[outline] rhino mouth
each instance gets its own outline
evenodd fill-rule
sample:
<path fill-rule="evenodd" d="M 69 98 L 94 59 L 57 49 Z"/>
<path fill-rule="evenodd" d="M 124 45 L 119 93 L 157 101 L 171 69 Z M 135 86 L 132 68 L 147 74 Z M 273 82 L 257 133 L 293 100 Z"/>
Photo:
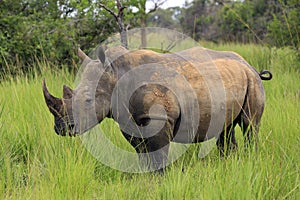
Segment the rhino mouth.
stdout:
<path fill-rule="evenodd" d="M 64 136 L 68 136 L 73 137 L 78 135 L 80 134 L 76 132 L 75 129 L 75 125 L 67 125 L 69 126 L 65 129 L 66 128 L 57 127 L 59 126 L 54 126 L 55 132 L 58 134 L 56 135 Z"/>
<path fill-rule="evenodd" d="M 69 122 L 69 123 L 62 119 L 60 119 L 59 118 L 58 123 L 56 123 L 54 127 L 55 131 L 57 134 L 58 135 L 63 136 L 67 136 L 67 135 L 71 137 L 78 135 L 79 133 L 76 132 L 75 128 L 75 124 L 73 122 Z"/>
<path fill-rule="evenodd" d="M 68 131 L 67 132 L 70 137 L 76 136 L 80 134 L 76 132 L 75 129 L 75 125 L 74 124 L 70 124 L 69 126 L 68 124 Z"/>

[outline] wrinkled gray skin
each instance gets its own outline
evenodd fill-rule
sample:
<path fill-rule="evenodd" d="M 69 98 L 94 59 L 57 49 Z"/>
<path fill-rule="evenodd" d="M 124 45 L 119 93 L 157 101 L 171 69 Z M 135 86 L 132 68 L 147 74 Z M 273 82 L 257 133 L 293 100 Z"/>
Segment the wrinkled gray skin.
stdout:
<path fill-rule="evenodd" d="M 48 107 L 55 119 L 55 129 L 56 133 L 63 136 L 67 135 L 72 136 L 83 133 L 99 123 L 106 117 L 113 117 L 118 123 L 123 113 L 113 113 L 115 104 L 112 103 L 112 93 L 118 81 L 125 74 L 136 67 L 146 64 L 158 63 L 177 72 L 167 74 L 160 71 L 154 72 L 151 78 L 163 77 L 167 81 L 175 80 L 175 88 L 180 91 L 186 91 L 180 77 L 184 77 L 192 87 L 195 96 L 186 97 L 197 101 L 199 108 L 197 126 L 193 134 L 193 138 L 183 137 L 176 137 L 177 132 L 182 123 L 189 116 L 182 116 L 182 110 L 185 105 L 181 105 L 176 94 L 171 90 L 158 84 L 146 84 L 136 90 L 131 96 L 128 110 L 137 126 L 142 128 L 150 123 L 158 123 L 163 126 L 156 134 L 149 137 L 144 136 L 138 137 L 122 130 L 124 136 L 138 153 L 146 153 L 157 152 L 146 158 L 141 158 L 141 162 L 155 169 L 163 170 L 166 165 L 170 141 L 185 143 L 200 142 L 210 139 L 207 133 L 210 123 L 214 121 L 215 112 L 224 112 L 224 119 L 221 123 L 222 127 L 216 131 L 220 136 L 217 142 L 221 155 L 223 155 L 225 143 L 227 143 L 227 148 L 233 149 L 237 147 L 233 130 L 237 123 L 242 127 L 247 143 L 257 134 L 265 103 L 265 95 L 261 80 L 271 80 L 272 74 L 268 71 L 258 72 L 237 54 L 230 52 L 219 52 L 197 47 L 174 54 L 161 54 L 146 50 L 129 51 L 121 47 L 108 49 L 105 53 L 101 48 L 98 52 L 98 60 L 93 60 L 79 49 L 78 54 L 83 62 L 84 69 L 80 83 L 74 91 L 67 86 L 63 86 L 63 98 L 56 98 L 50 94 L 44 81 L 43 86 L 44 96 Z M 223 106 L 219 111 L 212 112 L 211 98 L 218 97 L 218 93 L 213 95 L 203 76 L 215 78 L 217 82 L 222 82 L 226 98 L 221 102 Z M 164 112 L 150 113 L 151 107 L 158 104 L 163 108 Z M 220 76 L 214 76 L 216 68 Z M 262 76 L 267 74 L 270 76 Z M 214 65 L 207 64 L 208 62 Z"/>

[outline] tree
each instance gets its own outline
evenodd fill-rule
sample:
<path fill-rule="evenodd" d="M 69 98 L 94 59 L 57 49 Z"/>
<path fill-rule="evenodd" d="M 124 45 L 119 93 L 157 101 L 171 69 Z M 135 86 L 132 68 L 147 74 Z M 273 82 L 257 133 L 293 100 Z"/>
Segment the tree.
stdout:
<path fill-rule="evenodd" d="M 102 3 L 99 3 L 100 7 L 104 8 L 107 11 L 114 17 L 117 23 L 119 28 L 119 32 L 121 37 L 121 44 L 126 48 L 128 48 L 128 41 L 127 37 L 126 28 L 124 22 L 124 9 L 127 7 L 122 5 L 124 4 L 120 1 L 122 0 L 116 0 L 116 6 L 117 10 L 116 12 L 112 9 L 110 8 L 106 5 Z"/>
<path fill-rule="evenodd" d="M 280 8 L 279 6 L 280 12 L 277 13 L 273 15 L 273 19 L 269 26 L 268 27 L 269 33 L 268 35 L 270 39 L 271 37 L 271 42 L 273 45 L 280 46 L 290 46 L 297 50 L 299 54 L 300 44 L 300 20 L 299 22 L 300 16 L 300 1 L 298 0 L 289 0 L 283 1 L 279 0 Z"/>
<path fill-rule="evenodd" d="M 3 0 L 0 5 L 0 73 L 4 71 L 8 72 L 12 74 L 28 72 L 32 68 L 34 60 L 45 60 L 53 64 L 53 66 L 64 66 L 66 63 L 72 70 L 72 65 L 77 58 L 74 51 L 79 43 L 86 50 L 91 47 L 98 45 L 99 41 L 106 39 L 110 34 L 115 32 L 114 19 L 109 15 L 102 12 L 99 8 L 95 1 L 83 0 L 78 3 L 77 1 L 61 0 L 36 1 L 20 0 Z"/>
<path fill-rule="evenodd" d="M 130 6 L 132 13 L 134 8 L 135 9 L 138 10 L 134 13 L 135 17 L 133 18 L 138 18 L 141 28 L 141 48 L 143 48 L 147 47 L 146 29 L 147 23 L 147 19 L 150 15 L 152 13 L 156 11 L 160 6 L 164 4 L 166 0 L 151 0 L 152 4 L 153 2 L 153 6 L 154 7 L 150 8 L 147 12 L 146 5 L 147 0 L 128 0 L 127 3 L 128 6 Z"/>
<path fill-rule="evenodd" d="M 158 8 L 155 12 L 151 13 L 147 19 L 147 24 L 151 26 L 168 28 L 170 29 L 174 29 L 181 30 L 180 21 L 182 10 L 182 8 L 178 7 L 173 7 L 165 9 Z"/>
<path fill-rule="evenodd" d="M 228 6 L 228 4 L 223 7 L 220 13 L 221 18 L 220 16 L 218 23 L 220 28 L 220 33 L 219 37 L 226 41 L 233 41 L 246 42 L 250 42 L 252 26 L 251 21 L 253 14 L 253 5 L 246 2 L 236 2 L 234 3 Z"/>
<path fill-rule="evenodd" d="M 187 7 L 183 12 L 182 17 L 180 21 L 180 23 L 184 32 L 192 37 L 196 40 L 202 39 L 209 40 L 215 40 L 216 35 L 217 37 L 217 32 L 218 28 L 215 23 L 216 21 L 216 16 L 222 6 L 219 4 L 214 3 L 208 0 L 195 0 L 189 5 Z"/>
<path fill-rule="evenodd" d="M 68 40 L 58 41 L 65 37 L 65 30 L 68 35 L 70 32 L 66 31 L 67 27 L 61 23 L 60 12 L 56 3 L 54 0 L 46 2 L 42 1 L 13 1 L 3 1 L 0 5 L 0 21 L 1 33 L 0 31 L 1 54 L 0 63 L 2 67 L 5 66 L 4 60 L 8 60 L 13 64 L 18 64 L 20 67 L 19 71 L 25 71 L 32 66 L 32 59 L 35 57 L 40 57 L 47 56 L 47 59 L 51 60 L 52 58 L 60 61 L 64 58 L 60 57 L 66 49 L 56 49 L 55 47 L 58 43 L 63 47 L 67 48 L 70 44 Z M 54 56 L 54 52 L 56 52 Z"/>
<path fill-rule="evenodd" d="M 126 30 L 130 25 L 130 23 L 135 25 L 139 24 L 141 27 L 141 48 L 145 48 L 147 45 L 146 35 L 146 31 L 147 19 L 151 13 L 155 12 L 166 0 L 152 0 L 153 6 L 148 12 L 146 9 L 146 4 L 147 0 L 128 0 L 124 2 L 121 0 L 116 0 L 116 2 L 112 1 L 106 1 L 104 5 L 104 3 L 99 3 L 100 7 L 104 9 L 110 13 L 115 19 L 118 25 L 120 34 L 121 36 L 121 42 L 126 48 L 128 47 L 128 43 L 127 39 Z M 125 26 L 125 18 L 128 23 L 128 26 Z M 125 13 L 124 11 L 126 7 L 129 10 Z"/>

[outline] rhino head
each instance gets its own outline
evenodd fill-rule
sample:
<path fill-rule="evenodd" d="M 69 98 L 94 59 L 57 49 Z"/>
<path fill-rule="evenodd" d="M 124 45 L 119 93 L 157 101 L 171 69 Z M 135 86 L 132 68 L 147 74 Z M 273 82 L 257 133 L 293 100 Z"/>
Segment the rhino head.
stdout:
<path fill-rule="evenodd" d="M 53 115 L 55 124 L 54 127 L 55 131 L 58 135 L 67 136 L 65 135 L 73 136 L 84 132 L 96 125 L 109 115 L 110 107 L 110 100 L 115 81 L 114 74 L 110 67 L 105 66 L 105 55 L 103 49 L 101 48 L 97 51 L 98 60 L 93 60 L 90 58 L 79 48 L 78 53 L 79 58 L 83 61 L 83 65 L 84 69 L 82 73 L 79 85 L 73 90 L 64 84 L 63 89 L 63 98 L 58 98 L 52 95 L 48 90 L 45 81 L 43 81 L 43 92 L 46 104 Z"/>

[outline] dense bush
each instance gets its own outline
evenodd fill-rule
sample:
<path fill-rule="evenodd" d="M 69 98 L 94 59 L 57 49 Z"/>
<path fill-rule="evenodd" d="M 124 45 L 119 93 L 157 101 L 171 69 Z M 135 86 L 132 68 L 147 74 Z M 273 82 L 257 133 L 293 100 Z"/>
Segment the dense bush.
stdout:
<path fill-rule="evenodd" d="M 14 74 L 18 72 L 28 72 L 33 66 L 33 62 L 37 60 L 46 60 L 55 65 L 69 64 L 73 63 L 76 58 L 74 53 L 76 49 L 77 45 L 81 45 L 82 48 L 88 50 L 88 48 L 97 44 L 110 34 L 115 31 L 113 19 L 108 15 L 99 11 L 86 1 L 82 1 L 76 4 L 74 1 L 58 1 L 52 0 L 45 2 L 46 1 L 5 0 L 0 3 L 0 66 L 0 73 L 4 71 Z M 7 68 L 8 66 L 18 66 L 18 69 Z"/>
<path fill-rule="evenodd" d="M 272 44 L 278 46 L 291 46 L 297 50 L 299 51 L 300 49 L 300 1 L 298 0 L 289 0 L 285 1 L 280 1 L 280 5 L 281 5 L 280 9 L 281 13 L 277 15 L 273 15 L 273 20 L 269 25 L 268 27 L 269 33 L 270 38 L 272 38 Z"/>
<path fill-rule="evenodd" d="M 78 44 L 87 52 L 106 38 L 111 34 L 119 31 L 114 18 L 106 11 L 99 6 L 99 2 L 103 2 L 114 11 L 115 1 L 87 0 L 78 1 L 58 0 L 39 1 L 35 0 L 0 0 L 0 71 L 13 74 L 31 71 L 35 60 L 47 60 L 53 65 L 58 67 L 72 64 L 76 60 L 75 51 Z M 292 46 L 299 54 L 300 10 L 300 0 L 258 0 L 228 1 L 194 0 L 183 8 L 176 7 L 165 9 L 156 9 L 156 12 L 145 12 L 146 1 L 129 0 L 124 2 L 125 8 L 125 23 L 128 28 L 147 25 L 175 29 L 182 31 L 197 40 L 201 40 L 249 43 L 253 42 L 271 46 Z M 153 2 L 161 3 L 163 0 L 154 0 Z M 148 21 L 143 20 L 146 16 Z"/>

